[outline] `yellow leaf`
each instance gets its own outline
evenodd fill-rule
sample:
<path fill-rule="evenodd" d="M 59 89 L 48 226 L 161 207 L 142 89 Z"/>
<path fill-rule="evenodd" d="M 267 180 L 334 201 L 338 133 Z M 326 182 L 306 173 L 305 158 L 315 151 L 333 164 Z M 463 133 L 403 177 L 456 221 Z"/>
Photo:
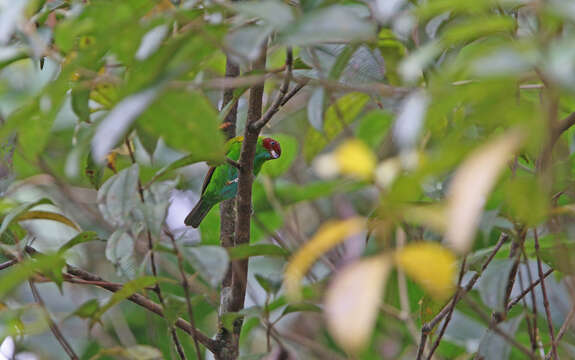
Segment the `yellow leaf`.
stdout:
<path fill-rule="evenodd" d="M 445 242 L 458 253 L 466 253 L 471 249 L 479 221 L 486 201 L 490 192 L 495 184 L 499 174 L 503 169 L 512 155 L 520 145 L 523 137 L 519 131 L 513 130 L 483 145 L 474 151 L 457 170 L 448 193 L 447 218 L 447 226 L 445 236 Z"/>
<path fill-rule="evenodd" d="M 386 280 L 391 269 L 392 261 L 388 255 L 380 255 L 347 266 L 335 276 L 326 293 L 325 306 L 326 323 L 329 331 L 339 345 L 348 352 L 357 353 L 369 342 L 376 319 L 385 288 Z"/>
<path fill-rule="evenodd" d="M 454 283 L 456 275 L 456 257 L 452 252 L 439 244 L 434 242 L 418 242 L 406 246 L 395 253 L 395 259 L 399 267 L 411 278 L 420 285 L 433 297 L 437 300 L 442 300 L 447 298 L 452 295 L 455 288 Z"/>
<path fill-rule="evenodd" d="M 358 140 L 349 140 L 338 147 L 334 154 L 340 170 L 342 174 L 348 175 L 365 180 L 371 179 L 373 176 L 376 164 L 376 158 L 372 151 L 362 142 Z"/>
<path fill-rule="evenodd" d="M 360 232 L 365 229 L 366 223 L 364 218 L 356 217 L 341 221 L 330 221 L 321 226 L 321 227 L 312 239 L 297 251 L 288 264 L 285 271 L 284 282 L 288 298 L 292 301 L 299 301 L 301 296 L 300 291 L 300 282 L 311 266 L 320 256 L 344 240 L 348 237 Z"/>
<path fill-rule="evenodd" d="M 36 211 L 32 210 L 34 211 L 29 211 L 19 216 L 17 220 L 19 221 L 40 219 L 43 220 L 50 220 L 59 222 L 80 231 L 82 230 L 71 220 L 65 216 L 57 213 L 46 211 Z"/>

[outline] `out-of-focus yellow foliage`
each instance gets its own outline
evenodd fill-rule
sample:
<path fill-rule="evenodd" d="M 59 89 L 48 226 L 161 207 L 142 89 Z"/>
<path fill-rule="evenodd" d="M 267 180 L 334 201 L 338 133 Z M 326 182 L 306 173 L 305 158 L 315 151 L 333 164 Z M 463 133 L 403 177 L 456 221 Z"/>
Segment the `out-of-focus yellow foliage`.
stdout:
<path fill-rule="evenodd" d="M 321 227 L 311 240 L 302 247 L 298 251 L 289 262 L 285 271 L 284 282 L 287 295 L 291 301 L 297 301 L 301 298 L 300 289 L 300 282 L 311 266 L 320 256 L 350 236 L 362 231 L 366 228 L 366 219 L 359 217 L 355 217 L 341 221 L 330 221 L 321 226 Z"/>
<path fill-rule="evenodd" d="M 335 276 L 326 293 L 325 304 L 325 318 L 330 333 L 341 347 L 351 353 L 357 353 L 369 342 L 383 296 L 387 278 L 392 266 L 392 260 L 389 255 L 381 255 L 357 262 L 347 266 Z"/>
<path fill-rule="evenodd" d="M 364 180 L 372 179 L 376 164 L 376 158 L 372 151 L 362 142 L 358 140 L 349 140 L 338 147 L 334 154 L 341 173 L 347 175 Z"/>
<path fill-rule="evenodd" d="M 457 171 L 451 184 L 448 196 L 447 219 L 447 225 L 445 237 L 445 241 L 451 248 L 459 253 L 466 253 L 471 249 L 484 205 L 499 175 L 513 154 L 521 144 L 523 138 L 522 133 L 515 129 L 483 145 L 470 154 Z"/>
<path fill-rule="evenodd" d="M 439 244 L 434 242 L 418 242 L 406 246 L 395 253 L 395 259 L 398 266 L 411 278 L 419 284 L 433 297 L 437 300 L 442 300 L 447 298 L 453 294 L 455 288 L 454 283 L 456 272 L 456 257 L 452 252 Z"/>

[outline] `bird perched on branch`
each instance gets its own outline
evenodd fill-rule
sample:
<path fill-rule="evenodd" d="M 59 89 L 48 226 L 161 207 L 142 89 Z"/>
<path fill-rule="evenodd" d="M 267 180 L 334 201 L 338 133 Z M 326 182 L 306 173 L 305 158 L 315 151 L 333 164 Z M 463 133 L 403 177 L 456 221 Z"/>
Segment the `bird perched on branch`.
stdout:
<path fill-rule="evenodd" d="M 232 161 L 210 168 L 204 180 L 200 199 L 187 216 L 184 222 L 187 226 L 198 227 L 203 219 L 214 205 L 224 200 L 230 199 L 236 196 L 238 189 L 238 169 L 233 163 L 239 160 L 243 137 L 236 137 L 228 141 L 227 158 Z M 253 172 L 254 176 L 258 174 L 262 166 L 266 161 L 279 158 L 281 154 L 281 148 L 279 142 L 271 138 L 265 137 L 259 137 L 257 141 Z"/>

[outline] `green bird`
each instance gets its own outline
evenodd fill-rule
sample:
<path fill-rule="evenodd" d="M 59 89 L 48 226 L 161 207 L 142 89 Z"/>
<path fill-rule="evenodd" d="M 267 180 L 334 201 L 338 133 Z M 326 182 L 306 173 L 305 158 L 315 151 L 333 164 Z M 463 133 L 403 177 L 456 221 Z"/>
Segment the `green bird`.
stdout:
<path fill-rule="evenodd" d="M 187 226 L 191 226 L 197 228 L 213 206 L 222 201 L 235 197 L 238 190 L 238 169 L 229 163 L 225 163 L 218 166 L 210 168 L 206 176 L 202 187 L 201 196 L 199 201 L 186 217 L 184 222 Z M 266 161 L 279 158 L 281 154 L 281 148 L 279 142 L 269 137 L 259 137 L 257 141 L 253 172 L 254 176 L 258 174 L 262 166 Z M 243 137 L 237 137 L 228 141 L 227 145 L 228 149 L 226 156 L 235 161 L 239 160 Z"/>

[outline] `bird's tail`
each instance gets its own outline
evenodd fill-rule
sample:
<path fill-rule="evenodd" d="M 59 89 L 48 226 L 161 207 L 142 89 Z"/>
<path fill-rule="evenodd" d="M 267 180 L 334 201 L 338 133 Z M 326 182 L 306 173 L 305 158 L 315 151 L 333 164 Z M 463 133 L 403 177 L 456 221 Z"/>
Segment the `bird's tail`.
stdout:
<path fill-rule="evenodd" d="M 197 228 L 208 213 L 213 205 L 205 201 L 205 199 L 200 199 L 193 209 L 190 212 L 185 219 L 184 223 L 188 226 L 192 226 L 193 228 Z"/>

